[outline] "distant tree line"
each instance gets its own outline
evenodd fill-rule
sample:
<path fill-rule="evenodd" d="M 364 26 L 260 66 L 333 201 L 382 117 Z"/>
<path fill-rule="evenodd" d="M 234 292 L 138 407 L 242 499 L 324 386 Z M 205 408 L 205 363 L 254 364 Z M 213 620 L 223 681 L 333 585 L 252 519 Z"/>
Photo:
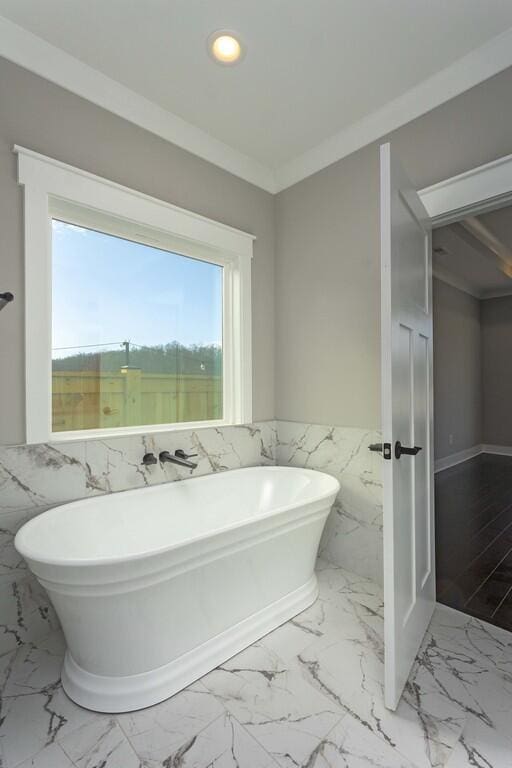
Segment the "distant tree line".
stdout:
<path fill-rule="evenodd" d="M 131 367 L 139 368 L 148 373 L 186 375 L 220 376 L 222 372 L 222 348 L 217 345 L 199 345 L 185 346 L 175 341 L 166 345 L 148 346 L 135 345 L 130 343 L 128 353 L 124 347 L 120 349 L 79 353 L 53 359 L 53 371 L 103 371 L 116 372 L 128 362 Z"/>

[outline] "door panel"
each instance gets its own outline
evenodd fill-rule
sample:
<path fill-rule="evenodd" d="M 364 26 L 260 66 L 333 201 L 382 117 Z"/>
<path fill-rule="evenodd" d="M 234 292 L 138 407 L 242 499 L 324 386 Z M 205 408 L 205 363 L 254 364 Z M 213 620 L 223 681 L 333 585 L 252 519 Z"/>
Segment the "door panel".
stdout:
<path fill-rule="evenodd" d="M 385 703 L 390 708 L 396 708 L 435 605 L 435 586 L 433 556 L 432 350 L 431 264 L 430 223 L 418 196 L 386 143 L 381 148 L 381 251 L 382 273 L 382 406 L 383 440 L 392 444 L 391 459 L 383 461 L 385 631 Z M 398 440 L 409 452 L 396 455 L 394 448 Z M 421 449 L 413 456 L 415 445 Z"/>
<path fill-rule="evenodd" d="M 396 544 L 401 553 L 400 578 L 396 583 L 397 590 L 396 599 L 396 611 L 399 616 L 406 616 L 411 607 L 411 602 L 414 598 L 415 590 L 412 586 L 414 578 L 414 521 L 410 513 L 414 481 L 411 462 L 400 462 L 395 469 L 400 475 L 401 493 L 396 496 L 396 517 L 400 522 L 396 530 Z M 395 406 L 396 438 L 404 445 L 411 445 L 412 433 L 412 418 L 413 350 L 414 341 L 413 330 L 400 323 L 397 328 L 396 355 L 395 362 L 396 384 L 394 392 L 396 399 Z"/>
<path fill-rule="evenodd" d="M 419 593 L 431 571 L 431 552 L 429 508 L 430 504 L 430 491 L 428 479 L 429 467 L 429 454 L 426 450 L 417 455 L 415 464 L 416 474 L 416 495 L 415 502 L 416 524 L 418 535 L 416 539 L 416 565 L 417 589 Z M 429 340 L 422 333 L 417 336 L 415 363 L 415 434 L 414 443 L 421 446 L 427 446 L 429 442 L 428 427 L 429 405 Z"/>
<path fill-rule="evenodd" d="M 399 249 L 395 256 L 395 264 L 400 293 L 404 302 L 412 305 L 411 309 L 419 308 L 428 314 L 428 281 L 429 277 L 428 266 L 428 234 L 417 227 L 417 220 L 404 195 L 398 193 L 398 203 L 394 209 L 395 219 L 394 226 L 400 229 L 400 236 Z"/>

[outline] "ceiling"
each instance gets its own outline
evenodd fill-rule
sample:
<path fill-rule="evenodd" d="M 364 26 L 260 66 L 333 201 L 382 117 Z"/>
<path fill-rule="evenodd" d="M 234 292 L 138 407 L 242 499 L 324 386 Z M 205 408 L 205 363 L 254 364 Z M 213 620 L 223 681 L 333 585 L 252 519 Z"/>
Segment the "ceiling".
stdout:
<path fill-rule="evenodd" d="M 512 294 L 512 206 L 507 206 L 471 219 L 436 229 L 433 233 L 433 271 L 435 276 L 478 298 L 486 298 Z"/>
<path fill-rule="evenodd" d="M 374 139 L 512 63 L 512 38 L 502 36 L 512 28 L 512 3 L 508 0 L 325 0 L 175 0 L 43 0 L 0 0 L 0 54 L 114 111 L 126 117 L 274 192 Z M 220 27 L 236 30 L 247 47 L 246 57 L 235 67 L 221 67 L 210 59 L 205 45 L 208 36 Z M 464 56 L 469 57 L 462 67 L 456 63 Z"/>

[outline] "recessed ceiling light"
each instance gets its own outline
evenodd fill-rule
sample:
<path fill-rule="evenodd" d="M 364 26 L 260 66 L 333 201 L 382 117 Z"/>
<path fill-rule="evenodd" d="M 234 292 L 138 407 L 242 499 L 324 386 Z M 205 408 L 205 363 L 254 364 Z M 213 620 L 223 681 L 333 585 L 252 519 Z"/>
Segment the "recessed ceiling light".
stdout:
<path fill-rule="evenodd" d="M 244 48 L 240 40 L 232 31 L 226 30 L 218 30 L 208 37 L 208 49 L 212 57 L 219 63 L 227 65 L 234 64 L 242 58 L 244 53 Z"/>

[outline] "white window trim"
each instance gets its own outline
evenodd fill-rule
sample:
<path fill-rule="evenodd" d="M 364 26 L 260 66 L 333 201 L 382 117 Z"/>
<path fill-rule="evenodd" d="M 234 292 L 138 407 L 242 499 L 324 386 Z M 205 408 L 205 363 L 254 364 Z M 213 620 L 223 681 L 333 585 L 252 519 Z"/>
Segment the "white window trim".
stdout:
<path fill-rule="evenodd" d="M 254 236 L 22 147 L 16 145 L 13 150 L 18 156 L 18 181 L 24 188 L 25 312 L 26 443 L 69 441 L 167 431 L 177 431 L 252 422 L 251 283 L 251 264 Z M 202 246 L 218 254 L 218 262 L 226 266 L 224 288 L 231 294 L 224 303 L 224 327 L 225 345 L 230 351 L 224 373 L 224 385 L 229 409 L 222 420 L 63 432 L 52 432 L 51 384 L 51 233 L 50 206 L 55 198 L 147 227 L 151 227 L 189 242 L 192 250 Z"/>

